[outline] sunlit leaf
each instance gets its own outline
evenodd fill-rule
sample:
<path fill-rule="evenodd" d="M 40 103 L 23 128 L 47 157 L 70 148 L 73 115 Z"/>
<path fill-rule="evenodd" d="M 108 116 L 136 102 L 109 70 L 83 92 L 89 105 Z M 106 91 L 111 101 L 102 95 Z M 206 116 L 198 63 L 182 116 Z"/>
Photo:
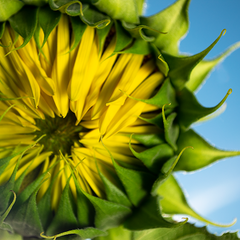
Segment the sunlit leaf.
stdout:
<path fill-rule="evenodd" d="M 177 142 L 178 148 L 178 152 L 182 149 L 187 146 L 192 146 L 193 150 L 186 151 L 181 158 L 178 163 L 175 169 L 175 170 L 179 170 L 192 171 L 202 168 L 218 160 L 223 158 L 235 156 L 240 155 L 240 151 L 227 151 L 221 150 L 216 148 L 211 145 L 195 132 L 191 129 L 185 132 L 181 132 L 179 138 Z"/>
<path fill-rule="evenodd" d="M 229 54 L 235 50 L 240 47 L 240 42 L 237 42 L 226 50 L 226 51 L 216 58 L 215 58 L 212 60 L 204 60 L 199 63 L 193 70 L 191 73 L 189 81 L 186 83 L 186 87 L 190 90 L 192 91 L 196 91 L 207 77 L 214 67 L 226 58 Z"/>
<path fill-rule="evenodd" d="M 218 37 L 211 45 L 201 52 L 192 56 L 189 56 L 177 57 L 169 54 L 163 53 L 163 56 L 166 62 L 168 63 L 169 67 L 169 76 L 174 87 L 178 89 L 182 89 L 188 81 L 190 79 L 190 75 L 195 66 L 204 58 L 215 45 L 224 34 L 225 34 L 226 30 L 224 28 Z"/>
<path fill-rule="evenodd" d="M 136 3 L 136 1 L 134 0 L 117 0 L 113 1 L 109 0 L 92 0 L 93 5 L 103 12 L 110 16 L 110 17 L 114 19 L 123 20 L 127 22 L 134 23 L 139 23 L 138 15 L 139 15 L 138 11 L 139 7 Z"/>
<path fill-rule="evenodd" d="M 201 216 L 197 213 L 189 206 L 185 197 L 180 187 L 172 174 L 158 189 L 157 192 L 162 198 L 160 201 L 160 206 L 161 204 L 163 213 L 172 214 L 183 214 L 188 215 L 201 221 L 211 225 L 223 227 L 228 227 L 234 224 L 234 221 L 232 224 L 226 225 L 217 224 L 209 221 Z M 185 154 L 190 151 L 191 150 L 187 151 L 183 155 Z"/>
<path fill-rule="evenodd" d="M 148 229 L 159 228 L 159 227 L 164 228 L 171 228 L 178 227 L 186 222 L 175 223 L 177 222 L 169 222 L 162 217 L 159 202 L 159 198 L 157 197 L 151 197 L 146 201 L 128 218 L 124 224 L 124 227 L 130 230 L 136 231 Z"/>
<path fill-rule="evenodd" d="M 172 54 L 178 54 L 178 43 L 181 38 L 185 35 L 188 29 L 188 7 L 191 0 L 178 0 L 172 5 L 161 12 L 149 17 L 142 17 L 140 20 L 142 25 L 146 25 L 161 32 L 165 32 L 168 34 L 158 34 L 148 30 L 144 30 L 148 35 L 156 37 L 154 44 L 162 51 Z"/>
<path fill-rule="evenodd" d="M 18 0 L 5 1 L 7 0 L 0 0 L 0 7 L 1 5 L 0 12 L 0 22 L 5 21 L 10 17 L 19 11 L 24 5 L 25 4 Z"/>
<path fill-rule="evenodd" d="M 239 238 L 238 239 L 237 233 L 226 233 L 221 236 L 218 236 L 208 233 L 206 227 L 199 228 L 187 223 L 177 228 L 162 228 L 152 229 L 144 231 L 139 231 L 133 232 L 133 236 L 130 240 L 178 240 L 182 239 L 187 240 L 238 240 Z"/>

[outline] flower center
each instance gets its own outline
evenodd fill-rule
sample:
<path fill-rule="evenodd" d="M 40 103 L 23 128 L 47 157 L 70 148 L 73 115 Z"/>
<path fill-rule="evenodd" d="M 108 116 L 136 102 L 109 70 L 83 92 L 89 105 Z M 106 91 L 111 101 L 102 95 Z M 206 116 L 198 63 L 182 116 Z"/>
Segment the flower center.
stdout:
<path fill-rule="evenodd" d="M 71 148 L 76 142 L 78 145 L 82 145 L 79 142 L 79 133 L 83 128 L 84 127 L 78 125 L 78 126 L 75 125 L 76 119 L 75 114 L 70 111 L 69 112 L 65 118 L 55 116 L 55 118 L 52 118 L 48 116 L 43 120 L 41 119 L 36 119 L 36 125 L 40 130 L 36 132 L 37 138 L 41 137 L 43 135 L 47 135 L 39 141 L 39 143 L 44 145 L 44 150 L 47 151 L 52 151 L 55 155 L 59 155 L 60 151 L 64 156 L 66 154 L 71 155 Z"/>

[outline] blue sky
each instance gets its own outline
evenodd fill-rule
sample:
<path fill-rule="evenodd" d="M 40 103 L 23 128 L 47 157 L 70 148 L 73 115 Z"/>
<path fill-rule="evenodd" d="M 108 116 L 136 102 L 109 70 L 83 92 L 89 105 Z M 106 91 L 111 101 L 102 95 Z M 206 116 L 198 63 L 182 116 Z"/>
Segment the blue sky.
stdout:
<path fill-rule="evenodd" d="M 210 220 L 219 223 L 231 223 L 236 216 L 239 220 L 233 227 L 225 229 L 209 227 L 211 232 L 219 234 L 229 229 L 232 231 L 240 230 L 240 170 L 240 157 L 235 157 L 230 159 L 222 160 L 202 170 L 190 174 L 178 173 L 176 177 L 187 195 L 187 198 L 191 206 L 199 213 Z M 231 150 L 240 150 L 240 53 L 240 49 L 238 49 L 224 60 L 221 64 L 216 67 L 203 86 L 197 93 L 197 97 L 201 104 L 207 107 L 215 106 L 223 97 L 227 92 L 230 87 L 234 91 L 227 100 L 227 107 L 224 113 L 216 118 L 198 125 L 193 128 L 212 144 L 220 149 Z M 195 54 L 203 50 L 211 44 L 218 36 L 223 29 L 227 29 L 226 33 L 207 56 L 206 59 L 210 59 L 218 55 L 234 43 L 240 41 L 240 0 L 234 0 L 229 1 L 223 0 L 206 0 L 196 1 L 192 0 L 190 4 L 189 11 L 190 26 L 188 34 L 180 44 L 180 51 L 186 53 Z M 165 8 L 176 1 L 172 0 L 148 0 L 145 15 L 151 15 Z"/>

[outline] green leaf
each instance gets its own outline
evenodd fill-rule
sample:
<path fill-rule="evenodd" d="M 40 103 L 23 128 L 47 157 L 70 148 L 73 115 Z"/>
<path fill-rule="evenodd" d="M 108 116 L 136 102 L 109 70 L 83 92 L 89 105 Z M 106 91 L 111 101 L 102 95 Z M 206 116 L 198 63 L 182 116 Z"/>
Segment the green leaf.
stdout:
<path fill-rule="evenodd" d="M 40 200 L 38 203 L 38 209 L 39 217 L 40 217 L 44 232 L 47 228 L 50 224 L 53 218 L 53 213 L 51 207 L 51 196 L 52 188 L 54 181 L 52 181 L 50 186 L 44 195 Z"/>
<path fill-rule="evenodd" d="M 159 126 L 160 131 L 164 131 L 163 120 L 162 113 L 160 113 L 155 116 L 156 117 L 150 118 L 150 119 L 139 116 L 139 118 L 149 123 L 156 125 L 158 128 Z M 169 113 L 173 110 L 169 109 L 166 111 L 164 112 L 167 114 Z"/>
<path fill-rule="evenodd" d="M 108 235 L 106 236 L 101 236 L 96 238 L 95 240 L 132 240 L 132 232 L 128 230 L 123 228 L 123 226 L 118 226 L 120 227 L 110 229 L 107 231 Z"/>
<path fill-rule="evenodd" d="M 99 52 L 102 52 L 105 42 L 106 39 L 109 33 L 112 26 L 112 23 L 111 23 L 104 28 L 100 29 L 96 29 L 97 34 L 98 38 L 99 48 Z"/>
<path fill-rule="evenodd" d="M 5 26 L 6 22 L 0 22 L 0 39 L 1 39 L 3 35 L 5 30 Z"/>
<path fill-rule="evenodd" d="M 79 223 L 81 227 L 93 226 L 94 222 L 95 211 L 93 206 L 89 199 L 82 193 L 82 191 L 79 186 L 79 183 L 76 182 L 76 179 L 74 179 L 76 187 L 77 193 L 76 206 L 77 204 L 77 218 Z"/>
<path fill-rule="evenodd" d="M 146 201 L 138 208 L 136 210 L 126 221 L 124 224 L 124 227 L 130 230 L 136 231 L 150 229 L 162 227 L 160 228 L 170 228 L 177 227 L 185 223 L 186 222 L 176 223 L 172 223 L 167 221 L 162 217 L 161 213 L 161 209 L 159 203 L 159 197 L 151 197 Z"/>
<path fill-rule="evenodd" d="M 8 215 L 12 208 L 16 200 L 16 196 L 15 192 L 12 191 L 12 192 L 14 195 L 13 199 L 11 203 L 7 209 L 4 213 L 5 214 L 0 215 L 0 229 L 4 230 L 8 230 L 7 231 L 12 233 L 14 232 L 10 224 L 4 222 L 4 221 Z M 7 198 L 5 201 L 8 202 Z M 2 198 L 2 195 L 1 196 Z"/>
<path fill-rule="evenodd" d="M 125 31 L 121 24 L 117 21 L 115 21 L 116 35 L 116 46 L 114 51 L 115 53 L 119 52 L 129 45 L 132 41 L 132 38 L 127 31 Z"/>
<path fill-rule="evenodd" d="M 87 25 L 84 24 L 79 17 L 70 17 L 71 22 L 73 31 L 74 42 L 72 47 L 71 47 L 70 51 L 77 47 L 77 46 L 81 40 L 82 37 L 86 29 Z"/>
<path fill-rule="evenodd" d="M 154 180 L 154 176 L 149 173 L 141 171 L 137 171 L 130 169 L 125 168 L 117 164 L 113 158 L 112 157 L 113 164 L 120 179 L 127 193 L 129 198 L 133 204 L 133 205 L 138 206 L 145 197 L 147 196 L 150 189 L 152 185 Z"/>
<path fill-rule="evenodd" d="M 53 235 L 61 233 L 65 231 L 71 230 L 77 228 L 78 224 L 77 219 L 74 213 L 73 208 L 71 201 L 70 195 L 71 193 L 69 190 L 69 181 L 71 177 L 71 175 L 61 195 L 59 204 L 57 210 L 53 219 L 45 232 L 49 235 Z"/>
<path fill-rule="evenodd" d="M 177 148 L 176 141 L 177 140 L 179 133 L 179 125 L 175 123 L 174 122 L 175 119 L 177 115 L 176 113 L 171 113 L 166 119 L 164 109 L 165 104 L 162 108 L 162 112 L 164 127 L 165 138 L 167 142 L 176 152 Z"/>
<path fill-rule="evenodd" d="M 48 0 L 20 0 L 26 4 L 30 5 L 41 6 L 46 5 L 44 4 L 48 3 Z"/>
<path fill-rule="evenodd" d="M 165 77 L 167 77 L 169 72 L 169 67 L 167 63 L 164 59 L 162 55 L 156 45 L 155 45 L 151 43 L 150 46 L 151 44 L 152 51 L 154 54 L 156 61 L 157 66 L 160 71 L 161 72 L 163 73 Z"/>
<path fill-rule="evenodd" d="M 127 53 L 136 54 L 147 55 L 151 53 L 150 45 L 145 41 L 141 39 L 135 39 L 135 40 L 132 45 L 125 50 L 123 51 L 118 52 L 121 53 Z"/>
<path fill-rule="evenodd" d="M 175 91 L 171 84 L 169 79 L 166 79 L 160 88 L 156 95 L 149 99 L 139 99 L 132 97 L 128 95 L 128 97 L 138 101 L 140 101 L 144 102 L 148 104 L 154 105 L 160 108 L 161 108 L 165 105 L 171 103 L 171 108 L 172 108 L 178 105 L 175 99 Z"/>
<path fill-rule="evenodd" d="M 10 0 L 12 1 L 6 0 L 0 0 L 0 7 L 1 5 L 0 12 L 0 22 L 3 22 L 7 20 L 13 15 L 19 11 L 24 5 L 25 4 L 18 0 Z"/>
<path fill-rule="evenodd" d="M 155 39 L 155 37 L 145 35 L 144 31 L 142 30 L 146 29 L 156 32 L 161 33 L 145 25 L 137 25 L 129 23 L 122 21 L 122 24 L 125 29 L 130 33 L 133 38 L 138 38 L 144 40 L 146 42 L 153 42 Z"/>
<path fill-rule="evenodd" d="M 61 237 L 60 239 L 63 240 L 78 240 L 94 238 L 98 236 L 102 236 L 106 235 L 106 232 L 103 231 L 95 228 L 89 227 L 90 228 L 80 229 L 76 229 L 64 232 L 61 233 L 53 236 L 45 236 L 44 234 L 40 234 L 41 237 L 45 239 L 51 239 L 55 240 L 56 238 Z M 72 235 L 77 235 L 81 238 L 75 237 L 77 236 L 73 237 Z M 63 237 L 66 236 L 68 237 Z"/>
<path fill-rule="evenodd" d="M 226 50 L 226 51 L 216 58 L 215 58 L 212 60 L 201 61 L 193 70 L 191 73 L 189 81 L 186 83 L 186 87 L 191 91 L 196 91 L 203 82 L 214 67 L 222 61 L 230 54 L 238 48 L 240 47 L 240 42 L 237 42 Z"/>
<path fill-rule="evenodd" d="M 139 7 L 136 2 L 136 0 L 114 0 L 116 1 L 108 0 L 91 0 L 92 4 L 96 7 L 101 11 L 105 13 L 111 17 L 111 18 L 125 21 L 131 23 L 139 23 L 139 20 L 138 15 L 139 15 L 138 11 L 138 7 Z"/>
<path fill-rule="evenodd" d="M 144 145 L 148 147 L 150 147 L 165 143 L 165 140 L 163 135 L 161 134 L 134 134 L 133 133 L 132 138 L 138 141 Z"/>
<path fill-rule="evenodd" d="M 173 156 L 174 152 L 172 148 L 167 144 L 163 144 L 155 146 L 144 151 L 140 153 L 136 152 L 132 147 L 130 142 L 129 144 L 130 150 L 131 150 L 135 157 L 141 160 L 148 169 L 154 173 L 158 174 L 159 173 L 161 168 L 165 162 L 167 160 Z"/>
<path fill-rule="evenodd" d="M 39 23 L 44 33 L 44 40 L 42 44 L 42 48 L 43 47 L 47 40 L 49 36 L 53 29 L 57 26 L 59 22 L 61 17 L 61 13 L 58 11 L 53 11 L 48 7 L 50 6 L 44 6 L 46 7 L 41 7 L 39 11 Z"/>
<path fill-rule="evenodd" d="M 96 212 L 95 217 L 95 226 L 100 229 L 105 230 L 109 229 L 110 228 L 118 226 L 122 223 L 125 218 L 131 214 L 131 209 L 125 206 L 102 199 L 93 196 L 84 192 L 82 193 L 90 200 L 94 207 Z"/>
<path fill-rule="evenodd" d="M 3 240 L 23 240 L 23 239 L 20 235 L 14 234 L 10 234 L 10 233 L 6 231 L 0 230 L 0 235 L 2 239 Z"/>
<path fill-rule="evenodd" d="M 186 152 L 185 152 L 179 161 L 175 169 L 176 170 L 193 171 L 204 167 L 220 159 L 228 157 L 240 155 L 240 151 L 226 151 L 218 149 L 212 146 L 201 137 L 197 133 L 190 129 L 191 130 L 189 130 L 185 132 L 181 132 L 177 143 L 178 147 L 178 152 L 182 149 L 187 146 L 192 146 L 194 150 L 190 150 Z"/>
<path fill-rule="evenodd" d="M 217 224 L 207 220 L 194 211 L 188 204 L 186 199 L 180 187 L 172 174 L 158 189 L 157 191 L 158 195 L 162 197 L 161 201 L 160 199 L 160 204 L 162 208 L 163 213 L 170 214 L 185 214 L 190 216 L 203 222 L 216 226 L 224 227 L 228 227 L 234 224 L 226 225 Z M 185 153 L 184 152 L 183 157 Z M 186 151 L 189 152 L 191 151 Z"/>
<path fill-rule="evenodd" d="M 163 56 L 167 63 L 168 63 L 170 71 L 169 72 L 169 76 L 174 87 L 178 89 L 182 89 L 186 83 L 187 83 L 190 78 L 190 75 L 195 66 L 203 59 L 219 40 L 221 36 L 225 34 L 226 30 L 224 29 L 220 34 L 218 38 L 207 48 L 201 52 L 193 56 L 177 57 L 167 54 L 164 53 Z"/>
<path fill-rule="evenodd" d="M 25 46 L 30 40 L 33 36 L 35 30 L 37 26 L 38 12 L 38 8 L 30 6 L 24 6 L 18 13 L 14 15 L 10 18 L 7 20 L 11 23 L 10 24 L 14 31 L 16 31 L 19 35 L 23 37 L 24 40 L 22 45 L 17 48 L 13 49 L 16 50 L 17 50 Z"/>
<path fill-rule="evenodd" d="M 110 181 L 108 180 L 98 168 L 98 172 L 103 182 L 105 188 L 107 199 L 108 200 L 112 202 L 114 202 L 125 206 L 130 208 L 132 205 L 130 201 L 128 199 L 124 192 L 123 192 Z"/>
<path fill-rule="evenodd" d="M 111 21 L 110 17 L 99 12 L 95 10 L 88 7 L 86 7 L 82 10 L 82 14 L 80 16 L 82 21 L 88 25 L 92 27 L 95 27 L 99 29 L 104 28 L 110 24 L 111 22 Z"/>
<path fill-rule="evenodd" d="M 175 156 L 171 158 L 167 161 L 164 164 L 161 169 L 161 171 L 157 179 L 154 183 L 152 187 L 152 189 L 151 193 L 154 197 L 157 193 L 157 191 L 161 184 L 162 185 L 171 175 L 171 174 L 179 160 L 183 152 L 187 147 L 186 147 L 177 155 L 179 156 Z"/>
<path fill-rule="evenodd" d="M 13 229 L 21 235 L 30 237 L 31 236 L 39 236 L 40 234 L 43 230 L 38 212 L 36 200 L 36 196 L 38 189 L 18 208 L 14 208 L 14 211 L 9 214 L 11 215 L 9 220 L 7 219 L 13 227 Z"/>
<path fill-rule="evenodd" d="M 178 92 L 177 94 L 178 104 L 179 102 L 178 111 L 178 118 L 180 125 L 182 128 L 187 129 L 191 124 L 208 115 L 214 112 L 223 105 L 223 104 L 227 98 L 232 92 L 230 88 L 224 98 L 215 106 L 210 108 L 206 108 L 201 105 L 200 104 L 197 100 L 193 93 L 186 88 L 185 88 Z"/>
<path fill-rule="evenodd" d="M 206 227 L 199 228 L 192 225 L 188 223 L 173 229 L 165 228 L 152 229 L 144 231 L 139 231 L 133 232 L 133 238 L 132 236 L 131 240 L 182 240 L 237 240 L 239 239 L 237 235 L 237 233 L 225 233 L 221 236 L 218 236 L 208 233 Z"/>
<path fill-rule="evenodd" d="M 188 29 L 188 7 L 191 0 L 178 0 L 172 5 L 161 12 L 149 17 L 142 17 L 140 20 L 141 24 L 149 26 L 151 28 L 156 30 L 160 32 L 167 32 L 167 34 L 158 34 L 148 30 L 145 30 L 146 33 L 151 36 L 153 36 L 157 39 L 153 42 L 159 49 L 170 54 L 178 54 L 178 43 L 181 38 L 185 35 Z"/>

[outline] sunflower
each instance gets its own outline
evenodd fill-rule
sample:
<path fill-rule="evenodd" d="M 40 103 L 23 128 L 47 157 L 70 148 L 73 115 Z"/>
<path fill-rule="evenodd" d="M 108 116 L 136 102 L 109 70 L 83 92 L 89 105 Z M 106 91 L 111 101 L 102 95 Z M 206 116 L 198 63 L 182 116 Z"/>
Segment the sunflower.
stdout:
<path fill-rule="evenodd" d="M 172 9 L 183 9 L 181 15 L 185 14 L 189 1 L 179 0 L 168 9 L 153 17 L 139 19 L 138 12 L 142 4 L 138 3 L 137 7 L 130 1 L 129 11 L 110 11 L 112 4 L 106 2 L 90 4 L 83 4 L 78 1 L 49 1 L 49 5 L 42 1 L 31 3 L 39 7 L 25 5 L 19 2 L 4 13 L 0 27 L 1 44 L 0 51 L 0 91 L 1 95 L 0 108 L 1 117 L 0 126 L 0 187 L 2 191 L 0 211 L 6 220 L 1 226 L 9 231 L 13 230 L 25 237 L 48 238 L 77 235 L 82 239 L 105 235 L 107 230 L 122 224 L 129 230 L 141 230 L 155 228 L 172 228 L 181 227 L 186 221 L 177 223 L 162 216 L 160 208 L 161 202 L 165 213 L 178 212 L 166 199 L 177 184 L 171 174 L 173 170 L 195 170 L 223 157 L 239 155 L 239 152 L 224 152 L 212 147 L 188 127 L 194 122 L 218 109 L 224 102 L 231 91 L 230 89 L 221 102 L 213 108 L 203 108 L 197 101 L 192 92 L 196 86 L 196 81 L 190 78 L 190 74 L 196 66 L 218 41 L 224 32 L 205 50 L 197 55 L 188 57 L 176 56 L 176 40 L 172 33 L 179 30 L 174 28 L 167 35 L 164 23 L 156 28 L 156 21 L 162 20 L 167 13 L 170 17 Z M 196 156 L 185 149 L 193 144 L 214 151 L 214 158 L 201 156 L 203 160 L 192 163 L 190 159 Z M 210 223 L 194 212 L 186 203 L 187 212 L 182 212 Z M 185 26 L 178 34 L 180 38 L 184 33 Z M 164 196 L 164 200 L 159 200 L 159 195 Z M 165 43 L 172 39 L 171 45 Z M 152 212 L 158 217 L 151 217 Z M 129 15 L 132 10 L 135 14 Z"/>

